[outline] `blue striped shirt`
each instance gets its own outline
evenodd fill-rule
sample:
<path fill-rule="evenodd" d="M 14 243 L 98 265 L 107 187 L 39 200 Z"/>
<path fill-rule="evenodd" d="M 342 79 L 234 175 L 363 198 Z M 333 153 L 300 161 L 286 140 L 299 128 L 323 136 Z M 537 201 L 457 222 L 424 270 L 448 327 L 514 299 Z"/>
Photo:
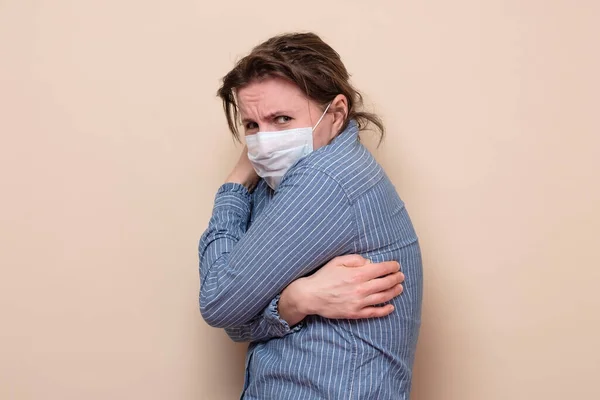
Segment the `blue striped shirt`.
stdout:
<path fill-rule="evenodd" d="M 383 170 L 358 139 L 358 127 L 353 120 L 348 127 L 328 145 L 316 150 L 295 164 L 286 174 L 274 193 L 262 179 L 252 195 L 240 184 L 226 183 L 218 190 L 212 217 L 199 245 L 200 271 L 200 306 L 203 318 L 212 326 L 224 328 L 234 341 L 251 341 L 248 349 L 243 399 L 302 399 L 407 399 L 410 392 L 413 362 L 420 323 L 422 291 L 422 263 L 418 240 L 403 202 Z M 293 328 L 278 316 L 277 307 L 280 292 L 291 282 L 314 271 L 336 256 L 357 253 L 375 262 L 394 260 L 399 261 L 406 277 L 403 294 L 392 300 L 396 310 L 386 318 L 356 320 L 334 320 L 312 315 Z"/>

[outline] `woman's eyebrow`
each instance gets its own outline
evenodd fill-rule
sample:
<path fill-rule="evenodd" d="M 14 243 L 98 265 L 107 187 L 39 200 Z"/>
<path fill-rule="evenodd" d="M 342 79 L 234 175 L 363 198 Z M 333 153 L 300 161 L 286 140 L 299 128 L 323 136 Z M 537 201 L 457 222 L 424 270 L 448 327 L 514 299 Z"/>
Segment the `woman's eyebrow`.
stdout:
<path fill-rule="evenodd" d="M 288 115 L 292 114 L 292 111 L 288 110 L 283 110 L 279 111 L 274 111 L 269 113 L 265 115 L 264 120 L 270 120 L 278 116 L 284 115 Z M 243 118 L 241 123 L 255 122 L 254 119 L 250 118 Z"/>
<path fill-rule="evenodd" d="M 288 115 L 292 113 L 292 111 L 288 110 L 282 110 L 273 112 L 267 114 L 266 119 L 271 119 L 278 116 L 284 115 Z"/>

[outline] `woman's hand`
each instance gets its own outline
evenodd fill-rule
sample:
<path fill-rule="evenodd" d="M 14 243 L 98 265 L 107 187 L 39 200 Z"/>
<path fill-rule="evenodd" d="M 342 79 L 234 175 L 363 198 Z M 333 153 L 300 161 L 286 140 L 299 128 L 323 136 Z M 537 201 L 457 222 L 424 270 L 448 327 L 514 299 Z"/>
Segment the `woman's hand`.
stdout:
<path fill-rule="evenodd" d="M 248 158 L 248 151 L 246 146 L 245 146 L 239 159 L 233 170 L 228 177 L 226 181 L 228 183 L 237 183 L 241 184 L 247 188 L 250 193 L 256 186 L 259 180 L 259 177 L 256 173 L 253 167 Z"/>
<path fill-rule="evenodd" d="M 319 315 L 326 318 L 335 319 L 356 319 L 382 317 L 390 314 L 394 309 L 393 305 L 376 306 L 394 298 L 402 293 L 403 289 L 401 284 L 404 280 L 404 276 L 400 271 L 400 265 L 394 261 L 374 264 L 359 255 L 349 255 L 334 258 L 314 274 L 297 280 L 292 283 L 282 292 L 279 304 L 279 315 L 291 326 L 295 325 L 308 315 Z"/>

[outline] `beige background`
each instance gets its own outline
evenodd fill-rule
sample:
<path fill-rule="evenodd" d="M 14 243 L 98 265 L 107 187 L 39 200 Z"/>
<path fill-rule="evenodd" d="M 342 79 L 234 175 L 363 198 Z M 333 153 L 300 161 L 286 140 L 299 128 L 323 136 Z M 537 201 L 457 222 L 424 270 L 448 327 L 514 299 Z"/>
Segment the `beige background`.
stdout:
<path fill-rule="evenodd" d="M 197 309 L 197 241 L 208 220 L 214 194 L 240 151 L 229 138 L 220 104 L 214 95 L 222 75 L 253 45 L 282 30 L 315 30 L 340 52 L 359 87 L 385 119 L 390 134 L 376 153 L 408 205 L 423 246 L 426 274 L 423 324 L 415 370 L 413 400 L 598 399 L 600 363 L 599 233 L 600 227 L 600 58 L 598 49 L 600 2 L 594 0 L 396 1 L 152 1 L 0 0 L 0 399 L 128 399 L 235 399 L 241 389 L 243 346 L 231 344 L 223 332 L 204 325 Z"/>

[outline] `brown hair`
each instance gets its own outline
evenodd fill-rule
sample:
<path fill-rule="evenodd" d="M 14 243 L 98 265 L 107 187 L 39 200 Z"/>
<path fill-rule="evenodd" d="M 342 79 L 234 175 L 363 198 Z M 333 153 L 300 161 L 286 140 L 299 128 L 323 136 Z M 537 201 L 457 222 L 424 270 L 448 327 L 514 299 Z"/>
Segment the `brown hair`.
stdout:
<path fill-rule="evenodd" d="M 382 140 L 385 132 L 382 120 L 375 114 L 360 110 L 362 103 L 362 96 L 349 82 L 349 75 L 338 53 L 314 33 L 290 33 L 273 37 L 256 47 L 246 56 L 237 62 L 235 66 L 223 79 L 223 83 L 217 94 L 222 100 L 229 127 L 235 138 L 239 140 L 237 124 L 239 112 L 235 97 L 235 91 L 254 80 L 270 76 L 284 78 L 297 85 L 307 97 L 324 107 L 341 93 L 348 99 L 348 115 L 341 130 L 346 128 L 350 119 L 356 120 L 360 129 L 364 129 L 369 123 L 373 124 L 379 132 Z"/>

